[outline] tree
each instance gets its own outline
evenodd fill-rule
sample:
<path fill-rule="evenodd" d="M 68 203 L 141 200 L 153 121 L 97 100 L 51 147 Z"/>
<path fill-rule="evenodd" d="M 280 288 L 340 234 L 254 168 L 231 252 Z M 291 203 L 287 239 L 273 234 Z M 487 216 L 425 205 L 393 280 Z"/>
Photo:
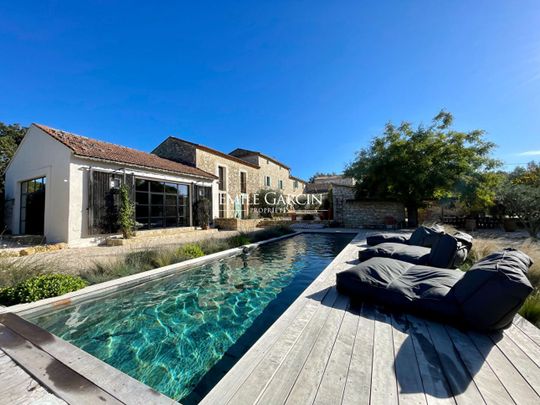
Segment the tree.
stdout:
<path fill-rule="evenodd" d="M 316 172 L 309 178 L 308 182 L 310 183 L 314 183 L 314 182 L 317 177 L 326 176 L 337 176 L 338 174 L 334 172 L 325 173 L 323 172 Z"/>
<path fill-rule="evenodd" d="M 509 174 L 508 178 L 499 189 L 497 196 L 498 202 L 502 204 L 506 213 L 519 218 L 532 238 L 537 238 L 540 230 L 540 166 L 534 162 L 530 162 L 526 168 L 519 167 Z"/>
<path fill-rule="evenodd" d="M 120 207 L 118 217 L 118 221 L 124 238 L 128 239 L 135 236 L 136 225 L 135 214 L 135 206 L 131 199 L 129 195 L 129 188 L 125 185 L 120 186 Z"/>
<path fill-rule="evenodd" d="M 0 193 L 2 193 L 4 189 L 4 173 L 9 163 L 26 132 L 27 128 L 23 127 L 18 124 L 5 124 L 0 121 Z"/>
<path fill-rule="evenodd" d="M 507 177 L 507 173 L 498 171 L 490 171 L 486 172 L 479 172 L 475 173 L 471 176 L 465 176 L 458 181 L 456 188 L 456 197 L 458 197 L 459 203 L 465 208 L 468 213 L 473 214 L 484 213 L 497 205 L 496 204 L 497 190 Z"/>
<path fill-rule="evenodd" d="M 414 129 L 411 123 L 405 122 L 398 126 L 388 123 L 382 135 L 375 138 L 369 147 L 359 151 L 355 160 L 346 168 L 345 175 L 357 179 L 357 197 L 362 198 L 377 198 L 392 199 L 402 202 L 406 207 L 410 226 L 418 226 L 418 208 L 422 207 L 426 200 L 439 199 L 453 193 L 461 179 L 485 172 L 497 167 L 500 163 L 489 156 L 495 145 L 484 139 L 484 131 L 478 130 L 463 132 L 452 129 L 453 116 L 449 112 L 441 111 L 428 126 L 420 125 Z"/>

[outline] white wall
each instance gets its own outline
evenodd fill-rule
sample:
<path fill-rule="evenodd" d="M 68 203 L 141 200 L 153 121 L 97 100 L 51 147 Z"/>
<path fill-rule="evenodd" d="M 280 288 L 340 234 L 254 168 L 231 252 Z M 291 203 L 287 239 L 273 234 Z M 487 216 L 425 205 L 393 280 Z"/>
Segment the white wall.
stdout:
<path fill-rule="evenodd" d="M 10 228 L 14 234 L 19 234 L 20 204 L 21 191 L 20 186 L 21 181 L 46 176 L 44 232 L 48 242 L 68 241 L 69 188 L 70 184 L 69 162 L 71 154 L 70 150 L 35 126 L 31 126 L 20 145 L 6 172 L 6 199 L 14 199 L 13 211 L 11 221 Z"/>

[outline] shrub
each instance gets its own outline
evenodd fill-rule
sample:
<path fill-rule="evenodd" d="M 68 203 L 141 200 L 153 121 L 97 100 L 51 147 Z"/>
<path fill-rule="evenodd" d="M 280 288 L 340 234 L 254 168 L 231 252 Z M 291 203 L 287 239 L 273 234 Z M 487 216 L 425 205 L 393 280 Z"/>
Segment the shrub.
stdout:
<path fill-rule="evenodd" d="M 178 249 L 176 253 L 179 260 L 178 261 L 188 260 L 191 259 L 203 256 L 205 255 L 205 253 L 201 247 L 200 245 L 192 243 L 193 244 L 188 244 L 184 245 Z"/>
<path fill-rule="evenodd" d="M 14 259 L 4 259 L 0 260 L 0 287 L 12 287 L 29 278 L 35 276 L 42 274 L 46 272 L 46 265 L 42 262 L 37 262 L 34 258 L 24 257 L 26 258 Z"/>
<path fill-rule="evenodd" d="M 207 198 L 203 198 L 194 204 L 194 209 L 196 216 L 196 224 L 203 229 L 208 229 L 211 218 L 211 201 Z"/>
<path fill-rule="evenodd" d="M 8 305 L 20 303 L 32 302 L 46 298 L 54 297 L 74 291 L 86 287 L 87 283 L 82 279 L 75 276 L 64 274 L 44 274 L 38 276 L 32 277 L 12 287 L 5 287 L 0 293 L 0 300 Z"/>
<path fill-rule="evenodd" d="M 519 314 L 538 327 L 540 327 L 540 291 L 536 291 L 529 296 L 521 308 Z"/>
<path fill-rule="evenodd" d="M 208 239 L 200 242 L 199 244 L 205 254 L 210 254 L 229 249 L 231 247 L 228 239 L 222 239 L 215 238 L 211 239 Z"/>
<path fill-rule="evenodd" d="M 127 239 L 135 236 L 136 223 L 135 218 L 135 205 L 131 200 L 129 195 L 129 191 L 126 185 L 122 185 L 120 188 L 120 207 L 118 217 L 118 221 L 124 238 Z"/>
<path fill-rule="evenodd" d="M 241 234 L 236 236 L 231 237 L 228 241 L 230 242 L 231 248 L 233 247 L 237 247 L 249 244 L 251 243 L 251 239 L 245 234 Z"/>

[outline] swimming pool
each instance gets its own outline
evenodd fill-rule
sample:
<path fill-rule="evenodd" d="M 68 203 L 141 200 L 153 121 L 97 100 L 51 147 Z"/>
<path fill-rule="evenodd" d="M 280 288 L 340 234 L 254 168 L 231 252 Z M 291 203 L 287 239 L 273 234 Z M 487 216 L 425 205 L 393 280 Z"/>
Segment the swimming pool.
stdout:
<path fill-rule="evenodd" d="M 249 348 L 351 240 L 354 235 L 306 233 L 261 246 L 249 253 L 197 267 L 191 270 L 152 281 L 90 301 L 45 313 L 23 316 L 27 319 L 168 396 L 186 403 L 196 403 Z"/>

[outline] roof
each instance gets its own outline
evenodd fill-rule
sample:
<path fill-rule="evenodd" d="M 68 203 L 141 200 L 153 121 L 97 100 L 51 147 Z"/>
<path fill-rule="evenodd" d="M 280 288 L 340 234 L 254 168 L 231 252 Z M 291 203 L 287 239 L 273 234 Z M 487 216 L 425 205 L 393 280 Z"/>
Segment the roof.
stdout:
<path fill-rule="evenodd" d="M 326 193 L 332 188 L 332 184 L 330 183 L 307 183 L 305 189 L 305 193 L 313 193 L 311 194 L 320 193 Z"/>
<path fill-rule="evenodd" d="M 276 164 L 281 166 L 289 170 L 290 170 L 290 167 L 275 159 L 269 156 L 257 151 L 247 150 L 249 149 L 236 148 L 236 149 L 229 153 L 229 155 L 240 157 L 245 156 L 251 156 L 256 155 L 262 157 L 271 161 Z"/>
<path fill-rule="evenodd" d="M 174 136 L 169 136 L 168 139 L 185 143 L 193 146 L 198 149 L 203 150 L 207 152 L 235 162 L 249 166 L 255 168 L 260 168 L 260 166 L 258 165 L 230 155 L 209 147 L 182 139 Z"/>
<path fill-rule="evenodd" d="M 290 175 L 289 178 L 293 180 L 294 180 L 307 184 L 307 181 L 304 180 L 298 177 Z"/>
<path fill-rule="evenodd" d="M 32 124 L 43 131 L 73 151 L 76 156 L 93 159 L 124 164 L 179 174 L 184 174 L 211 179 L 217 178 L 216 176 L 197 168 L 189 166 L 159 157 L 155 155 L 130 148 L 110 143 L 89 138 L 39 124 Z"/>

